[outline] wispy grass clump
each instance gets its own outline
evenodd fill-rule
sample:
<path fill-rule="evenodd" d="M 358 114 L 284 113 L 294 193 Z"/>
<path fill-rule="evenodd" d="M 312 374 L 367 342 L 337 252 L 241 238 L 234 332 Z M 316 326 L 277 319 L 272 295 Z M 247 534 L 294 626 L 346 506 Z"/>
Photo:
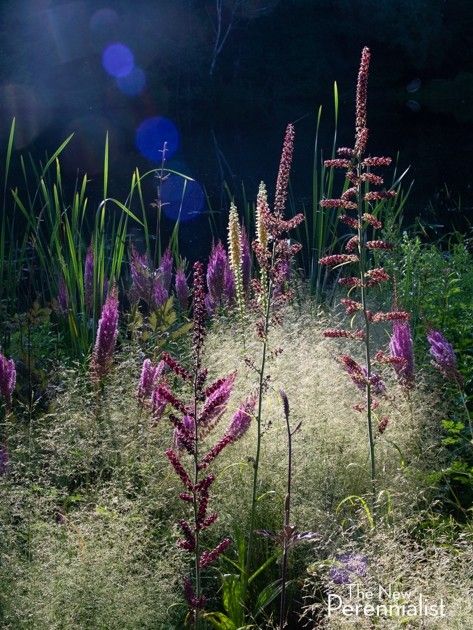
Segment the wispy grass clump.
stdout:
<path fill-rule="evenodd" d="M 346 604 L 419 604 L 420 593 L 425 604 L 438 606 L 443 603 L 445 617 L 396 615 L 396 608 L 392 618 L 380 617 L 378 627 L 388 630 L 395 630 L 402 627 L 435 630 L 461 630 L 470 627 L 473 610 L 471 576 L 473 557 L 472 537 L 465 532 L 457 535 L 453 541 L 446 536 L 433 542 L 426 540 L 423 545 L 412 539 L 409 528 L 416 525 L 411 520 L 400 527 L 378 529 L 369 536 L 354 542 L 348 537 L 339 543 L 345 553 L 341 556 L 334 547 L 329 544 L 323 549 L 326 559 L 318 559 L 309 565 L 304 587 L 304 597 L 305 605 L 302 618 L 308 627 L 317 627 L 335 630 L 373 628 L 373 617 L 361 615 L 357 618 L 344 616 L 340 610 L 333 610 L 328 618 L 328 593 L 339 595 Z M 341 565 L 340 558 L 353 558 L 364 564 L 357 572 L 353 562 L 347 575 L 337 573 L 334 567 Z M 356 596 L 350 602 L 348 583 L 344 577 L 352 583 L 363 593 L 371 591 L 375 596 L 368 602 Z M 379 597 L 379 588 L 406 593 L 397 601 Z"/>

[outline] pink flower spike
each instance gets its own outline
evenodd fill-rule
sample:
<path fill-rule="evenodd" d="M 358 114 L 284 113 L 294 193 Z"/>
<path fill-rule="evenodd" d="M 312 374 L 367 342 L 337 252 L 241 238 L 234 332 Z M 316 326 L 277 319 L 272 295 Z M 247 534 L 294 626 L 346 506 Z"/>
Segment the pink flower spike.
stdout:
<path fill-rule="evenodd" d="M 16 368 L 13 359 L 7 359 L 4 355 L 0 353 L 0 391 L 5 401 L 7 409 L 10 409 L 12 401 L 12 395 L 16 385 Z"/>
<path fill-rule="evenodd" d="M 110 369 L 113 359 L 113 354 L 115 347 L 118 334 L 118 307 L 119 305 L 116 287 L 112 287 L 111 291 L 108 296 L 102 310 L 101 317 L 98 324 L 97 334 L 90 367 L 93 380 L 100 381 Z"/>
<path fill-rule="evenodd" d="M 231 540 L 229 538 L 225 538 L 211 551 L 204 551 L 201 555 L 199 560 L 199 564 L 200 568 L 204 568 L 214 563 L 218 558 L 231 544 Z"/>

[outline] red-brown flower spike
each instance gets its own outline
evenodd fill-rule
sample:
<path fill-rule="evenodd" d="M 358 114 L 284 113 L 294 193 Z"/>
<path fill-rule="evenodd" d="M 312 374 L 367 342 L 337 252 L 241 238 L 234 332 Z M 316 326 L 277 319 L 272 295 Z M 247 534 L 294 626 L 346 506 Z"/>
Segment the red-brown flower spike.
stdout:
<path fill-rule="evenodd" d="M 391 250 L 394 248 L 394 244 L 388 243 L 382 240 L 373 240 L 371 241 L 366 241 L 365 246 L 367 249 L 376 250 Z"/>
<path fill-rule="evenodd" d="M 344 338 L 362 340 L 364 339 L 365 335 L 364 331 L 362 330 L 351 331 L 343 329 L 328 329 L 323 332 L 324 337 L 335 338 Z"/>
<path fill-rule="evenodd" d="M 368 157 L 363 160 L 361 164 L 364 167 L 379 167 L 388 166 L 392 163 L 392 158 L 388 157 L 380 156 L 375 156 L 373 157 Z"/>
<path fill-rule="evenodd" d="M 365 213 L 362 215 L 362 219 L 368 223 L 375 229 L 381 229 L 382 227 L 382 222 L 373 215 L 369 213 Z"/>
<path fill-rule="evenodd" d="M 287 198 L 290 172 L 293 156 L 295 132 L 293 124 L 288 124 L 286 129 L 281 158 L 278 173 L 276 185 L 276 191 L 274 205 L 274 212 L 276 216 L 282 218 L 285 209 Z"/>
<path fill-rule="evenodd" d="M 359 261 L 358 256 L 351 254 L 338 254 L 336 255 L 332 255 L 324 257 L 319 260 L 319 264 L 324 265 L 331 267 L 355 262 Z"/>
<path fill-rule="evenodd" d="M 356 98 L 356 120 L 355 124 L 357 132 L 362 129 L 367 127 L 367 92 L 370 58 L 370 51 L 368 47 L 364 47 L 362 51 L 357 83 Z"/>

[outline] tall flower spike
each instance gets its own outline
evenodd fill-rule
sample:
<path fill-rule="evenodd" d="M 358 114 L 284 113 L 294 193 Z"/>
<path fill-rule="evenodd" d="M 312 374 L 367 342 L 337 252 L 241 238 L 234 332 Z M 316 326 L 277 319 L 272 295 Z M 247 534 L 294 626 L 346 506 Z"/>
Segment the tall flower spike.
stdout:
<path fill-rule="evenodd" d="M 3 398 L 4 398 L 7 409 L 11 408 L 12 399 L 12 395 L 16 385 L 16 368 L 13 359 L 7 359 L 4 355 L 0 353 L 0 391 Z"/>
<path fill-rule="evenodd" d="M 145 359 L 142 366 L 141 374 L 137 392 L 137 396 L 142 402 L 150 398 L 155 388 L 165 369 L 165 365 L 163 361 L 160 361 L 158 365 L 153 364 L 150 359 Z"/>
<path fill-rule="evenodd" d="M 389 343 L 390 354 L 392 358 L 401 358 L 402 362 L 393 362 L 393 367 L 402 386 L 408 389 L 414 386 L 414 362 L 413 343 L 410 326 L 407 321 L 401 322 L 398 321 L 393 324 L 393 332 Z"/>
<path fill-rule="evenodd" d="M 357 83 L 356 98 L 356 120 L 355 124 L 358 131 L 367 127 L 367 92 L 370 58 L 370 51 L 368 47 L 364 47 L 362 51 Z"/>
<path fill-rule="evenodd" d="M 268 235 L 266 226 L 269 210 L 266 187 L 264 182 L 260 182 L 256 204 L 256 234 L 258 243 L 263 250 L 266 250 L 268 243 Z"/>
<path fill-rule="evenodd" d="M 205 303 L 204 281 L 203 266 L 200 261 L 195 261 L 193 268 L 193 349 L 198 367 L 200 364 L 200 356 L 205 336 L 205 327 L 204 323 L 206 310 Z"/>
<path fill-rule="evenodd" d="M 457 358 L 452 346 L 440 331 L 430 330 L 427 335 L 427 339 L 430 345 L 430 353 L 432 357 L 434 366 L 444 375 L 444 377 L 452 381 L 461 382 L 462 377 L 457 367 Z"/>
<path fill-rule="evenodd" d="M 232 202 L 230 207 L 228 229 L 229 260 L 230 268 L 233 273 L 235 284 L 237 302 L 240 312 L 243 313 L 244 307 L 244 297 L 242 271 L 242 253 L 241 230 L 236 206 Z"/>
<path fill-rule="evenodd" d="M 97 333 L 91 363 L 91 375 L 94 380 L 99 381 L 104 377 L 109 370 L 111 366 L 118 333 L 118 309 L 119 305 L 116 287 L 112 287 L 104 305 L 98 325 Z"/>
<path fill-rule="evenodd" d="M 190 292 L 185 273 L 183 269 L 178 269 L 176 273 L 175 280 L 175 291 L 178 303 L 182 310 L 185 311 L 188 309 L 189 302 Z"/>
<path fill-rule="evenodd" d="M 208 263 L 206 277 L 209 296 L 209 301 L 213 308 L 224 303 L 227 296 L 227 287 L 229 268 L 229 264 L 226 252 L 220 240 L 216 245 L 213 246 L 211 252 Z"/>
<path fill-rule="evenodd" d="M 277 217 L 282 218 L 285 208 L 287 199 L 289 180 L 290 171 L 292 163 L 294 146 L 295 132 L 293 124 L 288 124 L 286 128 L 281 158 L 277 177 L 275 198 L 274 207 L 274 212 Z"/>

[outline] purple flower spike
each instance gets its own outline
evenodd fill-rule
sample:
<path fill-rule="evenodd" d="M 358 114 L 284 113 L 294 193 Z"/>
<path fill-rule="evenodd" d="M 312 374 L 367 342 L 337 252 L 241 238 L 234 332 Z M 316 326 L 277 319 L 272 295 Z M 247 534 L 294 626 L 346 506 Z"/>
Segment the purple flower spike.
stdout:
<path fill-rule="evenodd" d="M 94 257 L 92 245 L 90 245 L 87 250 L 84 266 L 84 296 L 85 304 L 86 308 L 89 313 L 92 311 L 94 302 Z"/>
<path fill-rule="evenodd" d="M 154 310 L 158 309 L 164 305 L 167 300 L 169 296 L 167 289 L 163 286 L 161 278 L 157 278 L 154 284 L 153 291 L 151 306 Z"/>
<path fill-rule="evenodd" d="M 162 261 L 163 267 L 155 271 L 151 269 L 149 260 L 146 254 L 141 254 L 132 246 L 130 258 L 130 268 L 132 280 L 132 285 L 129 294 L 131 302 L 139 302 L 140 300 L 147 304 L 151 310 L 157 310 L 166 302 L 169 296 L 168 289 L 169 274 L 172 273 L 172 261 L 166 253 Z"/>
<path fill-rule="evenodd" d="M 150 359 L 145 359 L 143 363 L 140 379 L 137 392 L 137 397 L 143 401 L 150 398 L 157 384 L 165 369 L 165 365 L 163 361 L 160 361 L 158 365 L 153 365 Z"/>
<path fill-rule="evenodd" d="M 393 326 L 393 332 L 390 341 L 389 347 L 391 357 L 395 359 L 403 359 L 399 362 L 393 362 L 393 366 L 401 385 L 407 388 L 413 388 L 415 376 L 414 367 L 413 342 L 409 323 L 407 322 L 395 322 Z"/>
<path fill-rule="evenodd" d="M 171 286 L 172 274 L 173 263 L 172 254 L 168 248 L 164 253 L 161 258 L 159 269 L 158 269 L 161 280 L 162 285 L 168 292 Z"/>
<path fill-rule="evenodd" d="M 334 566 L 332 566 L 329 572 L 330 579 L 336 584 L 345 584 L 352 583 L 358 577 L 363 577 L 366 575 L 367 565 L 367 558 L 359 554 L 348 554 L 340 554 L 336 556 Z"/>
<path fill-rule="evenodd" d="M 189 303 L 190 291 L 185 274 L 183 269 L 178 269 L 176 273 L 175 282 L 175 291 L 178 302 L 182 310 L 187 311 Z"/>
<path fill-rule="evenodd" d="M 6 475 L 8 472 L 10 467 L 10 463 L 8 450 L 6 445 L 2 444 L 1 446 L 0 444 L 0 476 Z"/>
<path fill-rule="evenodd" d="M 116 287 L 113 287 L 104 304 L 98 326 L 96 339 L 91 362 L 91 373 L 94 380 L 100 381 L 110 369 L 112 361 L 118 333 L 118 309 L 119 305 Z"/>
<path fill-rule="evenodd" d="M 205 469 L 221 452 L 224 448 L 240 439 L 246 432 L 250 425 L 256 402 L 255 398 L 251 396 L 243 403 L 234 415 L 224 435 L 206 454 L 198 465 L 200 469 Z"/>
<path fill-rule="evenodd" d="M 5 401 L 7 409 L 10 409 L 12 402 L 12 395 L 16 385 L 16 368 L 13 359 L 7 359 L 4 355 L 0 353 L 0 391 Z"/>
<path fill-rule="evenodd" d="M 228 265 L 228 261 L 226 252 L 221 242 L 220 241 L 212 248 L 208 264 L 206 277 L 208 290 L 212 303 L 218 304 L 223 301 L 225 293 L 225 282 L 226 272 Z"/>
<path fill-rule="evenodd" d="M 461 376 L 457 368 L 457 359 L 452 346 L 440 331 L 430 330 L 427 335 L 427 339 L 430 345 L 430 353 L 433 359 L 433 364 L 447 379 L 455 381 L 461 381 Z"/>

